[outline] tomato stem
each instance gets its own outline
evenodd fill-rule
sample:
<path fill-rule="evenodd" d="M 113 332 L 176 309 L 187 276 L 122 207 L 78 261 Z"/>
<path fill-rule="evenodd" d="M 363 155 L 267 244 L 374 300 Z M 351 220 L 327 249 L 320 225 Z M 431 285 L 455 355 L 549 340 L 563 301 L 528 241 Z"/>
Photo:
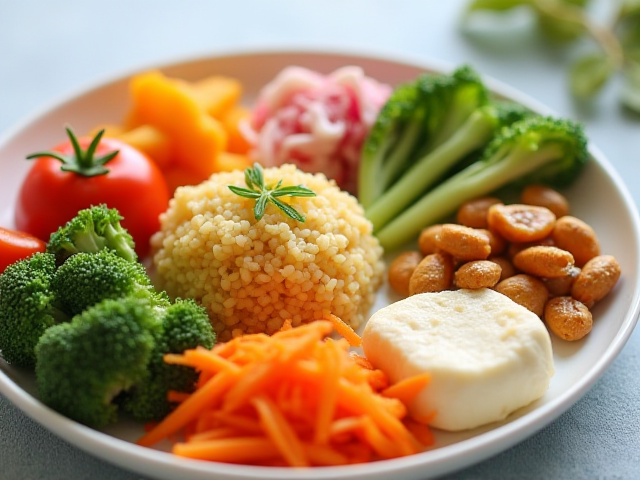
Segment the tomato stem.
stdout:
<path fill-rule="evenodd" d="M 74 155 L 64 155 L 58 152 L 51 151 L 47 151 L 30 154 L 25 158 L 32 159 L 43 157 L 52 157 L 62 162 L 61 170 L 75 173 L 87 177 L 91 177 L 108 173 L 110 171 L 104 165 L 114 158 L 119 152 L 119 150 L 112 151 L 100 157 L 96 157 L 96 151 L 105 130 L 103 129 L 97 133 L 86 150 L 81 147 L 76 136 L 70 127 L 65 127 L 74 152 Z"/>

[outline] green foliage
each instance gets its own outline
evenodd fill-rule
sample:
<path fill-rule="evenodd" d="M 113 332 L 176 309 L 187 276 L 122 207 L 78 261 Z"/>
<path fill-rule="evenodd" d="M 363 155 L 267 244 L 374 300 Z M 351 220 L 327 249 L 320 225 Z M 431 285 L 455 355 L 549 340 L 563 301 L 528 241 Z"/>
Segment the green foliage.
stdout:
<path fill-rule="evenodd" d="M 640 0 L 624 0 L 620 2 L 614 19 L 610 22 L 599 22 L 592 18 L 587 9 L 589 0 L 472 0 L 468 5 L 464 21 L 469 20 L 477 11 L 493 12 L 499 15 L 518 7 L 528 8 L 536 18 L 539 32 L 547 39 L 555 43 L 571 45 L 584 38 L 591 38 L 597 49 L 574 60 L 570 66 L 568 75 L 570 90 L 575 97 L 582 100 L 593 99 L 615 75 L 621 75 L 624 80 L 623 89 L 620 96 L 622 103 L 631 109 L 640 112 L 640 17 Z"/>

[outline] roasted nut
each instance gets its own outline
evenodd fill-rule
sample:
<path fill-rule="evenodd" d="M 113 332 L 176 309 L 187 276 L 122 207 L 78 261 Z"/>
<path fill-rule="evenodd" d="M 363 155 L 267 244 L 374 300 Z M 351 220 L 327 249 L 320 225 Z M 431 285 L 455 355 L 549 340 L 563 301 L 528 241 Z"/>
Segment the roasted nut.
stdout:
<path fill-rule="evenodd" d="M 388 274 L 388 281 L 394 291 L 401 295 L 405 296 L 409 296 L 409 283 L 411 276 L 423 257 L 422 253 L 415 251 L 407 251 L 402 253 L 392 261 L 389 267 Z"/>
<path fill-rule="evenodd" d="M 452 257 L 445 253 L 435 253 L 426 256 L 418 265 L 411 276 L 409 284 L 409 294 L 412 295 L 419 293 L 432 292 L 437 292 L 449 289 L 452 283 L 454 269 Z"/>
<path fill-rule="evenodd" d="M 524 274 L 517 274 L 498 283 L 493 289 L 505 295 L 515 302 L 523 306 L 542 318 L 544 311 L 544 307 L 548 299 L 548 292 L 546 287 L 542 281 L 530 275 Z"/>
<path fill-rule="evenodd" d="M 497 264 L 501 267 L 501 273 L 499 281 L 501 281 L 514 275 L 518 273 L 516 269 L 508 258 L 501 256 L 491 256 L 486 260 L 493 262 Z"/>
<path fill-rule="evenodd" d="M 535 246 L 527 248 L 516 254 L 513 258 L 513 263 L 516 268 L 526 273 L 540 277 L 553 278 L 566 276 L 574 264 L 573 256 L 567 251 L 556 247 L 548 246 Z"/>
<path fill-rule="evenodd" d="M 468 262 L 461 266 L 454 274 L 454 283 L 458 288 L 469 289 L 490 288 L 496 285 L 500 279 L 501 271 L 501 267 L 496 263 L 486 260 L 477 260 Z"/>
<path fill-rule="evenodd" d="M 418 243 L 421 253 L 426 256 L 430 254 L 438 252 L 437 239 L 441 230 L 442 225 L 436 224 L 423 229 L 419 237 Z"/>
<path fill-rule="evenodd" d="M 600 255 L 588 261 L 584 266 L 572 285 L 571 296 L 584 304 L 589 308 L 606 296 L 616 284 L 620 276 L 621 270 L 619 264 L 613 256 L 609 255 Z"/>
<path fill-rule="evenodd" d="M 555 243 L 558 247 L 571 252 L 574 257 L 576 265 L 582 267 L 586 262 L 600 254 L 599 242 L 593 229 L 583 221 L 573 216 L 563 216 L 557 220 L 552 232 L 552 237 Z"/>
<path fill-rule="evenodd" d="M 563 339 L 569 341 L 575 341 L 581 339 L 591 331 L 593 323 L 592 314 L 585 305 L 571 297 L 567 296 L 563 296 L 553 298 L 547 302 L 544 311 L 544 320 L 548 327 L 554 334 Z"/>
<path fill-rule="evenodd" d="M 581 269 L 575 266 L 569 269 L 569 273 L 565 276 L 553 278 L 544 278 L 542 279 L 548 290 L 551 297 L 567 296 L 570 295 L 572 286 Z"/>
<path fill-rule="evenodd" d="M 554 242 L 551 236 L 548 236 L 540 240 L 533 242 L 515 243 L 511 243 L 508 245 L 507 252 L 508 257 L 512 259 L 517 254 L 524 249 L 529 248 L 535 246 L 555 246 Z"/>
<path fill-rule="evenodd" d="M 557 218 L 569 214 L 569 203 L 565 197 L 554 189 L 541 185 L 530 185 L 524 189 L 521 196 L 521 200 L 523 204 L 533 205 L 545 207 L 552 211 Z"/>
<path fill-rule="evenodd" d="M 491 250 L 491 255 L 498 255 L 502 254 L 505 250 L 507 246 L 507 241 L 496 232 L 493 232 L 487 229 L 477 229 L 478 231 L 483 233 L 488 236 Z"/>
<path fill-rule="evenodd" d="M 552 211 L 544 207 L 519 204 L 504 205 L 500 204 L 495 204 L 490 207 L 488 213 L 488 221 L 489 229 L 496 232 L 508 241 L 515 242 L 531 242 L 543 239 L 550 234 L 555 223 L 556 218 Z"/>
<path fill-rule="evenodd" d="M 488 224 L 487 219 L 487 213 L 490 206 L 496 204 L 501 203 L 500 199 L 492 197 L 483 197 L 465 202 L 458 210 L 456 219 L 459 224 L 473 228 L 487 228 Z"/>
<path fill-rule="evenodd" d="M 443 224 L 435 243 L 438 248 L 462 260 L 473 260 L 486 259 L 491 252 L 490 242 L 489 237 L 478 230 L 465 226 L 453 224 Z"/>

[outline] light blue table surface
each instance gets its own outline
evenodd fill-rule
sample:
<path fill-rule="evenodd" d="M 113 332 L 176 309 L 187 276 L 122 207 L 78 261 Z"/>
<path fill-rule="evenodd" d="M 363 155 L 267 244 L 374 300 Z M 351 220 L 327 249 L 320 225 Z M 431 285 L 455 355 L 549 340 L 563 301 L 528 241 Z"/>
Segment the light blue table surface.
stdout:
<path fill-rule="evenodd" d="M 590 139 L 604 152 L 626 183 L 636 203 L 640 200 L 640 185 L 636 182 L 640 160 L 640 118 L 622 110 L 616 100 L 617 85 L 611 84 L 591 108 L 578 107 L 567 94 L 564 67 L 570 54 L 551 50 L 532 33 L 518 31 L 489 48 L 484 41 L 466 39 L 457 28 L 464 0 L 399 0 L 249 1 L 245 0 L 219 1 L 113 0 L 99 3 L 86 0 L 0 0 L 0 133 L 45 105 L 102 79 L 142 67 L 180 59 L 255 48 L 324 48 L 418 56 L 459 64 L 467 61 L 482 73 L 505 82 L 545 104 L 563 116 L 584 121 Z M 459 479 L 640 479 L 640 330 L 636 330 L 614 364 L 585 396 L 557 420 L 527 440 L 490 459 L 444 478 Z M 83 452 L 39 426 L 0 395 L 0 480 L 67 480 L 71 479 L 128 480 L 143 478 Z"/>

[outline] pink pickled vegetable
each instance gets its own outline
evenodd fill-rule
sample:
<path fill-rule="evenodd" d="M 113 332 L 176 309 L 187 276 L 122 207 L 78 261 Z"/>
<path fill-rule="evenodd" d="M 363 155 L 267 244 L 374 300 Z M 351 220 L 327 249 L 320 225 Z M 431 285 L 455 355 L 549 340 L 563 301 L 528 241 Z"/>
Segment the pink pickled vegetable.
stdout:
<path fill-rule="evenodd" d="M 380 109 L 392 91 L 391 87 L 366 76 L 360 67 L 348 66 L 338 69 L 326 76 L 308 69 L 294 66 L 286 68 L 261 90 L 250 124 L 245 124 L 243 132 L 252 145 L 252 158 L 266 166 L 278 166 L 285 163 L 294 163 L 302 170 L 312 173 L 323 172 L 329 179 L 334 179 L 341 188 L 355 194 L 357 174 L 363 142 L 373 124 Z"/>

